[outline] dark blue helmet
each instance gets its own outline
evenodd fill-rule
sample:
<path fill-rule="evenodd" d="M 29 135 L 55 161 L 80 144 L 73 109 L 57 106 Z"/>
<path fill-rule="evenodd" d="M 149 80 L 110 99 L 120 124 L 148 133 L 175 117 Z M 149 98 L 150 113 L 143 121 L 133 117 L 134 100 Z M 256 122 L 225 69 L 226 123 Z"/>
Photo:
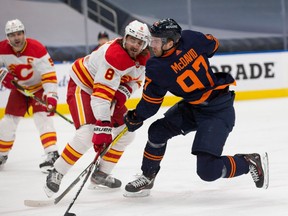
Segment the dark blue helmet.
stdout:
<path fill-rule="evenodd" d="M 180 38 L 182 29 L 176 21 L 170 18 L 166 18 L 168 19 L 163 19 L 156 22 L 150 27 L 150 30 L 151 36 L 156 37 L 170 39 L 172 39 L 174 43 L 178 41 Z"/>

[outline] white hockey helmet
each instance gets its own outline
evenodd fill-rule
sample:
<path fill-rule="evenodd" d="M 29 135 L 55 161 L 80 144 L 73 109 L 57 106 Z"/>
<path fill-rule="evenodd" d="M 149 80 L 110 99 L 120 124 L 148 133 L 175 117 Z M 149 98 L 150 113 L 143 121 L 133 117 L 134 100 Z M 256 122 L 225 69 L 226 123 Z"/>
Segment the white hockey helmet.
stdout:
<path fill-rule="evenodd" d="M 20 31 L 25 31 L 24 25 L 23 24 L 20 20 L 16 19 L 12 20 L 11 20 L 6 23 L 5 30 L 6 35 L 8 35 L 8 34 Z"/>
<path fill-rule="evenodd" d="M 141 40 L 145 42 L 144 43 L 142 49 L 143 50 L 148 46 L 150 39 L 150 32 L 147 25 L 143 23 L 136 20 L 134 20 L 127 25 L 125 29 L 125 34 L 123 40 L 123 47 L 125 47 L 126 39 L 127 35 L 129 35 Z"/>

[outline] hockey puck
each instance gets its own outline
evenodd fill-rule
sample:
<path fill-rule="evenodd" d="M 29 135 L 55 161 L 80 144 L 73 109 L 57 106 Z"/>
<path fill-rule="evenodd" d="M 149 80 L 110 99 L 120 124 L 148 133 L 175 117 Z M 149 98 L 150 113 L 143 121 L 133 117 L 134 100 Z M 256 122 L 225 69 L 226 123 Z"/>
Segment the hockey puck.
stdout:
<path fill-rule="evenodd" d="M 66 212 L 64 216 L 76 216 L 76 214 L 75 213 L 67 212 Z"/>

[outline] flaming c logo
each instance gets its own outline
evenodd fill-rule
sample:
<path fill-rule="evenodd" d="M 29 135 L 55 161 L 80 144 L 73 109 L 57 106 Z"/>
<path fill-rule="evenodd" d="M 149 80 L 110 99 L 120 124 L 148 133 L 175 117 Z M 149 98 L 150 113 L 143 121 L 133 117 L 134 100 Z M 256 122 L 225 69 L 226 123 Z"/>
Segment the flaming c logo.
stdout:
<path fill-rule="evenodd" d="M 31 78 L 33 74 L 32 66 L 29 64 L 18 64 L 20 65 L 11 64 L 10 66 L 9 64 L 9 68 L 8 66 L 10 72 L 14 74 L 19 80 L 27 80 Z"/>

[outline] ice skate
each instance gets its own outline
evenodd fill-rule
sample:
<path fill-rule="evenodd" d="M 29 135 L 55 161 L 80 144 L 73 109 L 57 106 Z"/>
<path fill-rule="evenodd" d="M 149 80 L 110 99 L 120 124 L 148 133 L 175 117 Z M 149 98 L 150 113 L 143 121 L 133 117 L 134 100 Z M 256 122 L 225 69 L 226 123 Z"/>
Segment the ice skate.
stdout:
<path fill-rule="evenodd" d="M 8 156 L 6 155 L 0 155 L 0 167 L 4 165 L 6 162 L 8 158 Z"/>
<path fill-rule="evenodd" d="M 44 190 L 46 194 L 49 198 L 53 196 L 53 194 L 58 192 L 59 190 L 59 189 L 63 175 L 60 173 L 55 169 L 54 169 L 50 171 L 46 179 L 46 183 L 44 187 Z"/>
<path fill-rule="evenodd" d="M 123 195 L 126 197 L 145 197 L 150 195 L 150 189 L 154 188 L 153 187 L 155 178 L 149 178 L 145 176 L 142 173 L 142 175 L 137 178 L 137 179 L 133 181 L 128 183 L 125 188 L 125 192 Z"/>
<path fill-rule="evenodd" d="M 59 157 L 59 155 L 57 151 L 55 151 L 47 153 L 47 157 L 44 162 L 39 165 L 40 168 L 43 173 L 49 173 L 53 168 L 54 163 Z"/>
<path fill-rule="evenodd" d="M 268 154 L 266 153 L 261 157 L 259 154 L 255 153 L 251 154 L 238 154 L 235 156 L 242 156 L 248 161 L 249 165 L 249 170 L 255 184 L 257 188 L 262 188 L 267 189 L 269 185 L 269 167 Z"/>
<path fill-rule="evenodd" d="M 99 170 L 99 167 L 97 166 L 92 174 L 91 179 L 91 183 L 88 187 L 88 189 L 97 189 L 110 188 L 114 189 L 119 188 L 121 187 L 122 183 L 119 179 L 115 178 L 110 175 L 103 172 Z"/>

